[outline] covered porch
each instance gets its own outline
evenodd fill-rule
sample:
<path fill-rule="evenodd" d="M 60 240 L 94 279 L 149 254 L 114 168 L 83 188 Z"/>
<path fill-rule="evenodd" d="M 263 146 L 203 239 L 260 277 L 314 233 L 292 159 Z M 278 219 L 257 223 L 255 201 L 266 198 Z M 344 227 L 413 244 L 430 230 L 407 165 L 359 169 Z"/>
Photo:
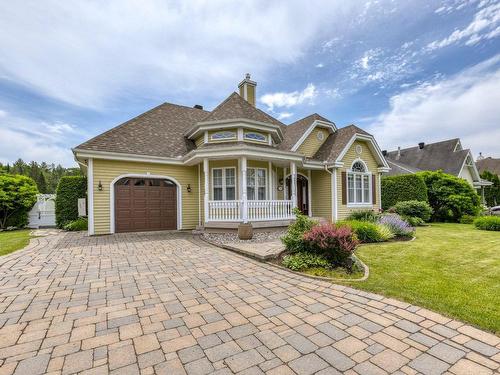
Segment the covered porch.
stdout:
<path fill-rule="evenodd" d="M 310 186 L 310 171 L 299 175 L 296 161 L 275 160 L 262 158 L 249 158 L 244 156 L 234 159 L 203 158 L 203 222 L 205 228 L 235 228 L 242 223 L 252 223 L 254 227 L 262 227 L 285 226 L 295 219 L 293 209 L 297 207 L 306 214 L 313 215 L 310 206 L 311 195 Z"/>

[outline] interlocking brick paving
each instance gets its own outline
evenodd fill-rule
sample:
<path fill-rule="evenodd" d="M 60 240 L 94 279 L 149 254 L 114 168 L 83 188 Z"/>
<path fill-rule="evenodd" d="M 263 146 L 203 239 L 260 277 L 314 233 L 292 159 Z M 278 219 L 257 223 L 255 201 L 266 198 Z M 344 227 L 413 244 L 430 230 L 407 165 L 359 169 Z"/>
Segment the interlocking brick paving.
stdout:
<path fill-rule="evenodd" d="M 212 246 L 186 233 L 163 233 L 127 234 L 96 237 L 88 237 L 80 233 L 57 233 L 33 240 L 26 249 L 0 258 L 0 374 L 166 374 L 355 374 L 397 373 L 402 374 L 498 374 L 500 363 L 500 338 L 430 311 L 395 300 L 291 273 Z"/>

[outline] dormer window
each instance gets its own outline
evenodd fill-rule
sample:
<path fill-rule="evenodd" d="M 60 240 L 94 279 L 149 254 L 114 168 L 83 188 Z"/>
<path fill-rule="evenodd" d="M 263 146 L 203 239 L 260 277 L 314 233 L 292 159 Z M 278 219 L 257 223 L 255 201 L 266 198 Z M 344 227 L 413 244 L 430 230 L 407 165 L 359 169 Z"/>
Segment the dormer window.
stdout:
<path fill-rule="evenodd" d="M 254 132 L 249 132 L 244 134 L 244 138 L 249 140 L 261 142 L 266 142 L 267 140 L 267 139 L 266 135 L 260 133 Z"/>
<path fill-rule="evenodd" d="M 214 133 L 211 136 L 211 140 L 225 140 L 236 139 L 236 133 L 232 131 L 222 131 Z"/>

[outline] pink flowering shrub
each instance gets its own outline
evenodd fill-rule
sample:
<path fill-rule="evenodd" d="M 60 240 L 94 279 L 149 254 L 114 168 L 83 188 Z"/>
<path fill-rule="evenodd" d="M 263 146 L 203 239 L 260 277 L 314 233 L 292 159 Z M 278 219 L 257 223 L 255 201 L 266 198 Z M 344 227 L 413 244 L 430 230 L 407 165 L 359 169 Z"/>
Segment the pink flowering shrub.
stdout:
<path fill-rule="evenodd" d="M 358 243 L 356 236 L 350 227 L 346 226 L 338 226 L 329 223 L 315 226 L 305 233 L 303 239 L 308 248 L 312 251 L 323 255 L 329 259 L 334 264 L 343 266 L 347 264 L 351 257 Z"/>

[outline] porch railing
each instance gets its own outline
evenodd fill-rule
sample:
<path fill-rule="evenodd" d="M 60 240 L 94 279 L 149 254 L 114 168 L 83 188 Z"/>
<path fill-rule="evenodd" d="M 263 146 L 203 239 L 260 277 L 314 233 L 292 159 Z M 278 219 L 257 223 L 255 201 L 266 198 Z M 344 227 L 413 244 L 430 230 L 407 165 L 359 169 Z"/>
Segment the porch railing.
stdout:
<path fill-rule="evenodd" d="M 242 216 L 242 210 L 243 202 L 241 201 L 234 200 L 230 201 L 208 201 L 208 221 L 237 221 L 241 220 Z"/>
<path fill-rule="evenodd" d="M 248 201 L 248 220 L 250 221 L 277 220 L 290 219 L 294 218 L 292 210 L 292 200 L 257 200 L 255 201 Z"/>
<path fill-rule="evenodd" d="M 247 200 L 247 221 L 285 220 L 294 219 L 295 217 L 292 210 L 293 206 L 293 200 Z M 207 217 L 208 221 L 243 221 L 244 213 L 244 206 L 243 201 L 235 200 L 231 201 L 209 201 L 207 209 L 208 213 Z"/>

